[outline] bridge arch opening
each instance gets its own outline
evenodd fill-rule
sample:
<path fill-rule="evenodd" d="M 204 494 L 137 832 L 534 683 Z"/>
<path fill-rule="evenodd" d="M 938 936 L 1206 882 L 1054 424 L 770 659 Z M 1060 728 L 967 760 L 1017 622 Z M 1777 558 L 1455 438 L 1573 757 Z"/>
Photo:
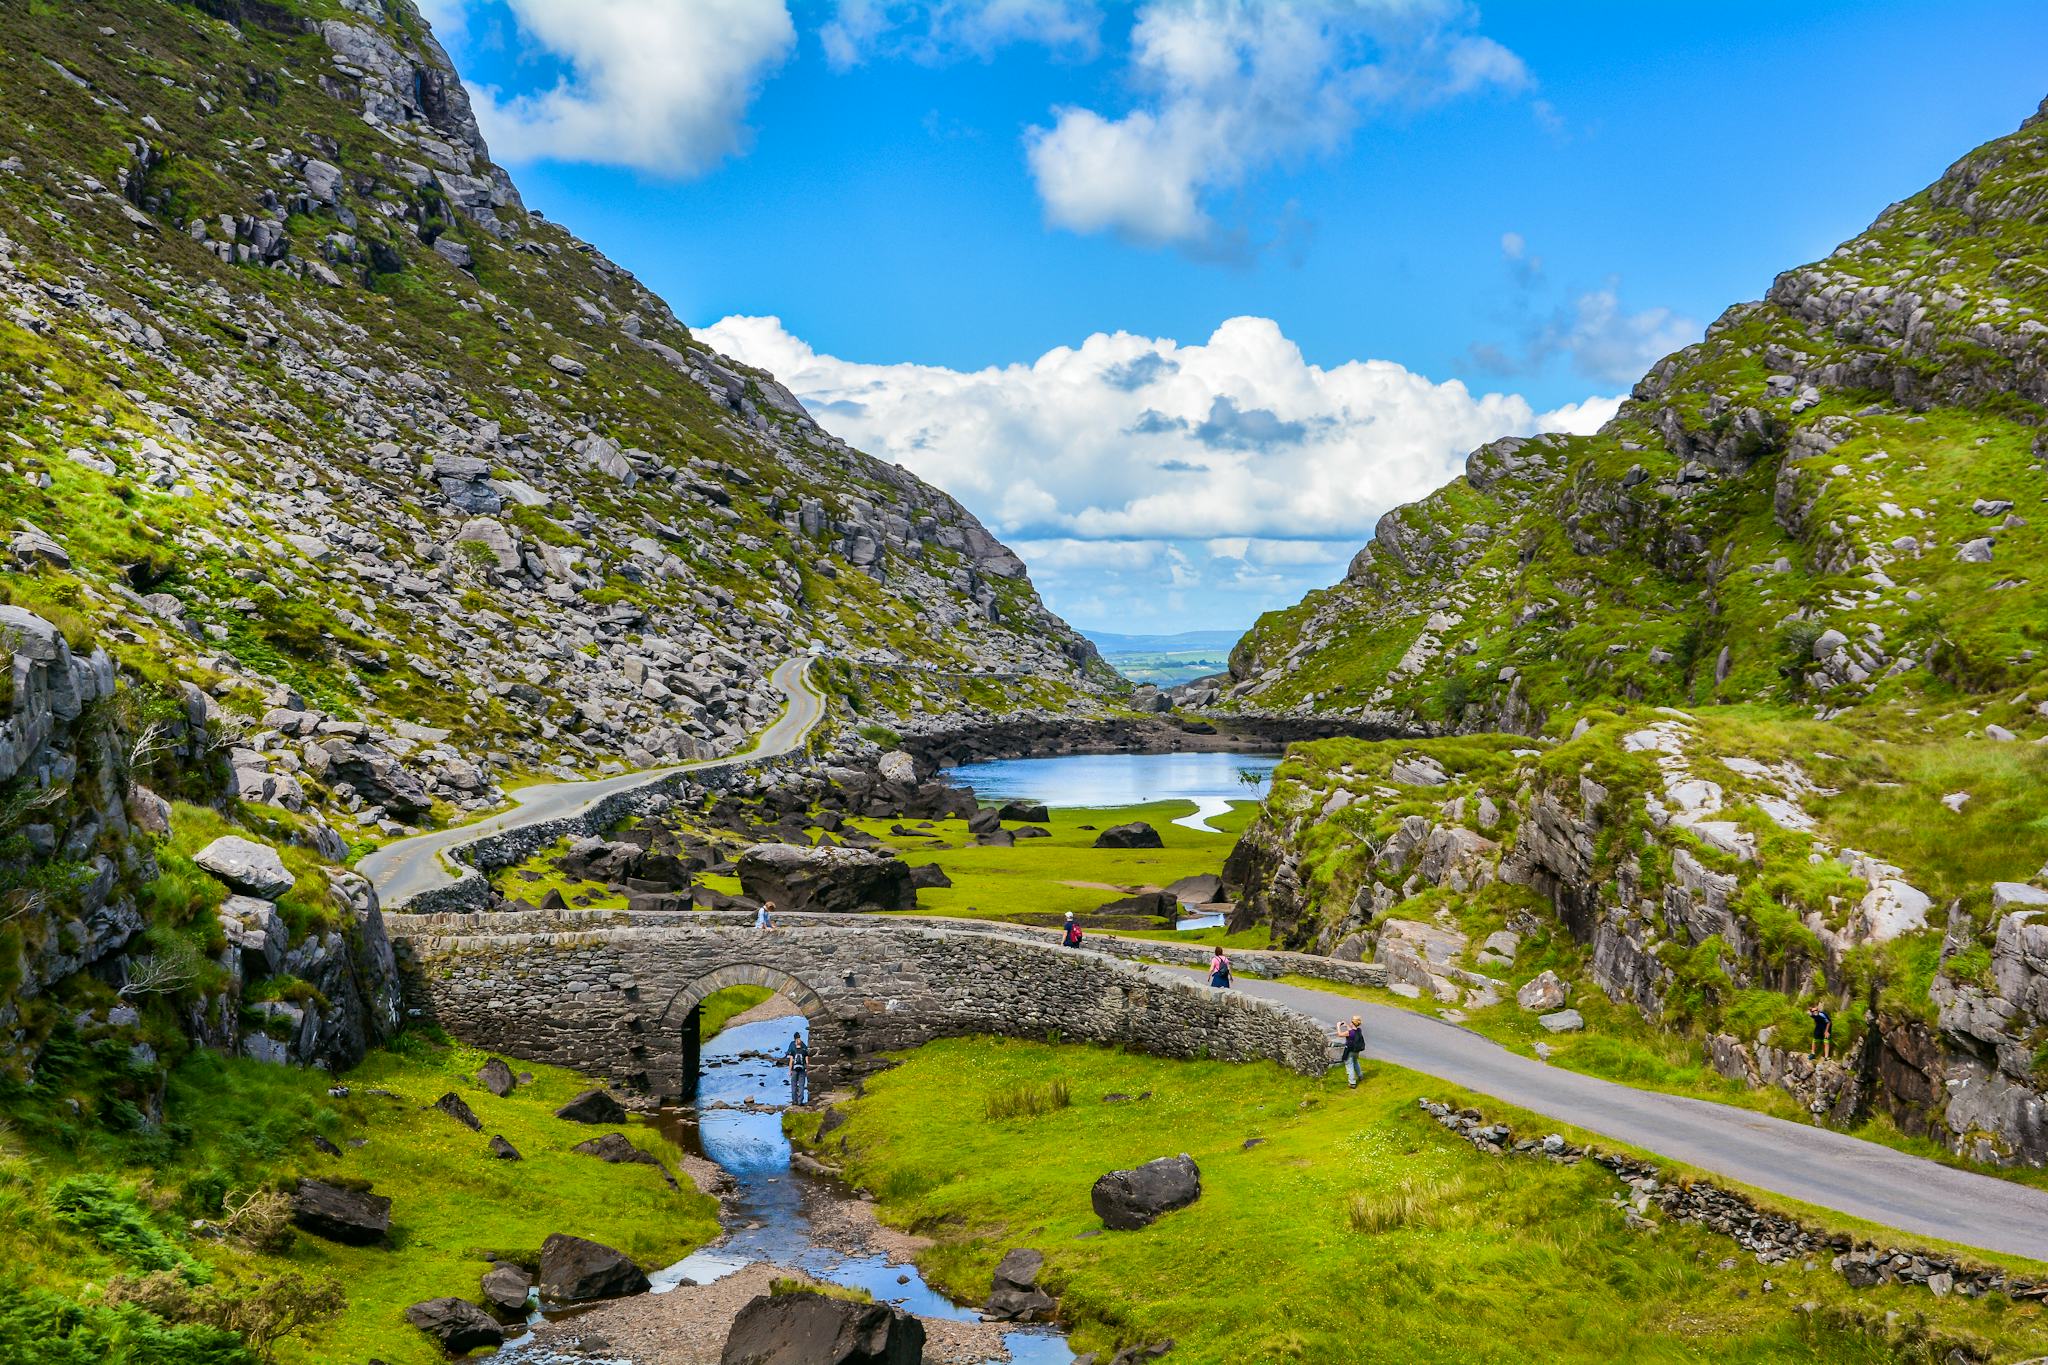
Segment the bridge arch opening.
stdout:
<path fill-rule="evenodd" d="M 697 1098 L 702 1062 L 703 1004 L 719 992 L 738 986 L 763 986 L 793 1003 L 809 1025 L 814 1058 L 818 1055 L 818 1025 L 826 1021 L 826 1005 L 816 991 L 797 977 L 779 969 L 756 963 L 736 963 L 722 966 L 692 981 L 673 995 L 661 1013 L 657 1025 L 664 1033 L 673 1030 L 682 1037 L 677 1096 L 686 1103 Z"/>

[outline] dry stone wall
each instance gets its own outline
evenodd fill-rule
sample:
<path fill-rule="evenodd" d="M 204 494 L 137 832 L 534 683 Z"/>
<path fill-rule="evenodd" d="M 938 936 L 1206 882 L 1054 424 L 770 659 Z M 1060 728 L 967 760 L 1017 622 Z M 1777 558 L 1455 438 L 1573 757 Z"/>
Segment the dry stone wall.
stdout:
<path fill-rule="evenodd" d="M 796 916 L 772 933 L 755 930 L 745 916 L 593 912 L 390 916 L 411 1016 L 430 1019 L 467 1042 L 529 1060 L 569 1066 L 657 1096 L 678 1097 L 691 1089 L 693 1055 L 684 1034 L 692 1009 L 717 987 L 749 981 L 782 989 L 811 1020 L 813 1065 L 822 1087 L 877 1070 L 883 1054 L 944 1037 L 979 1033 L 1108 1043 L 1167 1057 L 1275 1061 L 1304 1074 L 1319 1074 L 1328 1063 L 1328 1042 L 1320 1026 L 1305 1015 L 1234 993 L 1209 990 L 1146 966 L 1120 962 L 1091 951 L 898 921 Z"/>

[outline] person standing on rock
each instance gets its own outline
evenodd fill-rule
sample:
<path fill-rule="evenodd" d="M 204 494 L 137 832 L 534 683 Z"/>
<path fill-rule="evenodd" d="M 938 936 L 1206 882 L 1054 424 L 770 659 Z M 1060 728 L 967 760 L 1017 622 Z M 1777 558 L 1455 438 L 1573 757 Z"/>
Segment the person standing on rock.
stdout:
<path fill-rule="evenodd" d="M 1212 987 L 1228 989 L 1232 984 L 1232 972 L 1230 960 L 1219 945 L 1215 950 L 1210 966 L 1210 983 Z"/>
<path fill-rule="evenodd" d="M 1347 1076 L 1348 1087 L 1356 1089 L 1362 1079 L 1362 1054 L 1364 1046 L 1361 1015 L 1353 1015 L 1347 1028 L 1341 1029 L 1342 1058 Z"/>
<path fill-rule="evenodd" d="M 771 901 L 764 901 L 757 910 L 755 922 L 755 927 L 758 931 L 771 932 L 776 928 L 775 921 L 775 904 Z"/>
<path fill-rule="evenodd" d="M 1822 1060 L 1832 1060 L 1832 1017 L 1821 1002 L 1817 1002 L 1807 1010 L 1813 1022 L 1813 1038 L 1810 1056 Z"/>
<path fill-rule="evenodd" d="M 1081 944 L 1083 935 L 1080 927 L 1075 921 L 1073 913 L 1070 911 L 1065 913 L 1065 921 L 1062 938 L 1063 947 L 1078 948 Z"/>
<path fill-rule="evenodd" d="M 807 1104 L 807 1080 L 808 1046 L 802 1032 L 793 1034 L 791 1042 L 784 1055 L 789 1069 L 792 1104 Z"/>

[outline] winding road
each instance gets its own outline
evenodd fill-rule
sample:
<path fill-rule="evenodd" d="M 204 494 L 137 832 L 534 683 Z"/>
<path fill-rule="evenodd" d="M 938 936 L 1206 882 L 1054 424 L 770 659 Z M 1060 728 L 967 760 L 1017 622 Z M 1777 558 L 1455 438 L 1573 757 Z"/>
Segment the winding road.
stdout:
<path fill-rule="evenodd" d="M 608 796 L 643 786 L 677 772 L 699 770 L 788 753 L 800 748 L 824 715 L 824 700 L 808 681 L 809 655 L 800 655 L 777 666 L 769 679 L 789 700 L 784 714 L 759 734 L 756 744 L 744 754 L 622 774 L 600 779 L 538 784 L 512 793 L 513 807 L 473 823 L 400 839 L 363 857 L 356 868 L 376 886 L 382 904 L 397 909 L 422 892 L 453 884 L 459 875 L 442 855 L 494 834 L 574 815 Z"/>
<path fill-rule="evenodd" d="M 1469 1030 L 1427 1015 L 1308 988 L 1239 976 L 1236 990 L 1295 1009 L 1333 1028 L 1356 1014 L 1363 1018 L 1368 1057 L 1402 1066 L 1759 1189 L 1910 1233 L 2048 1262 L 2048 1191 L 1958 1169 L 1837 1132 L 1708 1101 L 1633 1088 L 1525 1058 Z"/>
<path fill-rule="evenodd" d="M 1283 983 L 1240 977 L 1239 991 L 1299 1011 L 1332 1029 L 1355 1013 L 1363 1017 L 1370 1059 L 1393 1063 L 1731 1180 L 1908 1233 L 2048 1262 L 2048 1191 L 1961 1170 L 1836 1132 L 1712 1102 L 1639 1089 L 1556 1067 L 1518 1055 L 1472 1031 L 1417 1012 Z M 575 814 L 612 794 L 645 785 L 673 773 L 788 753 L 800 747 L 824 714 L 824 701 L 807 680 L 808 655 L 779 664 L 770 679 L 788 697 L 788 708 L 747 754 L 591 780 L 536 785 L 514 793 L 515 806 L 476 823 L 402 839 L 365 857 L 359 865 L 387 906 L 398 907 L 421 892 L 454 883 L 458 874 L 442 855 L 493 834 Z"/>

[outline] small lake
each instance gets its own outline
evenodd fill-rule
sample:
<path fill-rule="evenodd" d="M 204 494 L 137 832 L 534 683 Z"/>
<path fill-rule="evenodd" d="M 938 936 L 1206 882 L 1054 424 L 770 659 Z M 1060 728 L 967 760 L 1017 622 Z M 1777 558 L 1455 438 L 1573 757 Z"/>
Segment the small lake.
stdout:
<path fill-rule="evenodd" d="M 1170 753 L 1088 754 L 981 762 L 948 769 L 941 775 L 953 783 L 972 787 L 980 800 L 991 803 L 1026 800 L 1064 808 L 1106 808 L 1177 799 L 1194 801 L 1208 814 L 1220 814 L 1229 801 L 1262 800 L 1281 756 L 1277 753 L 1206 752 L 1174 752 Z M 1249 782 L 1241 774 L 1254 775 Z"/>

